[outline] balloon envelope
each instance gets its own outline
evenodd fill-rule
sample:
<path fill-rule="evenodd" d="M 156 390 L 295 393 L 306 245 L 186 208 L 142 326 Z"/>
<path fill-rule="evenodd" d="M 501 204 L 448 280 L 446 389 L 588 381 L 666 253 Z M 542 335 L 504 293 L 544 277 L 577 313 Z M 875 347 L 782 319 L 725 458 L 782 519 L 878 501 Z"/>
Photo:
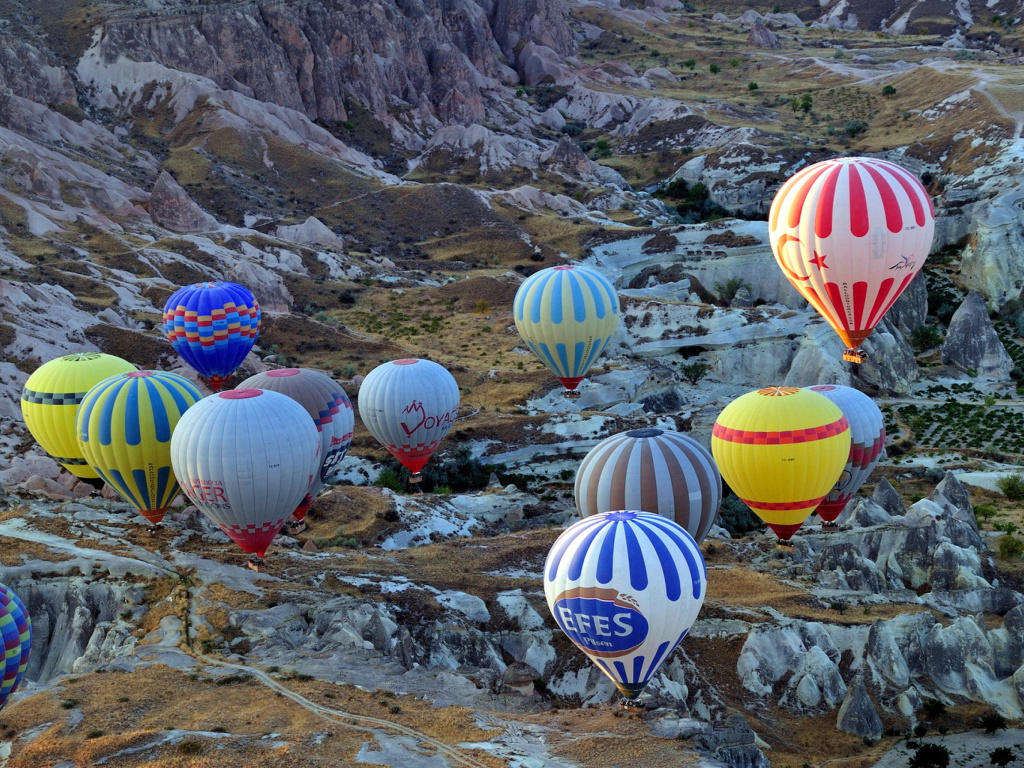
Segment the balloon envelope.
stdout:
<path fill-rule="evenodd" d="M 238 367 L 252 348 L 260 330 L 261 312 L 253 294 L 246 287 L 230 282 L 216 281 L 190 285 L 179 289 L 166 302 L 163 314 L 164 333 L 180 356 L 217 390 Z"/>
<path fill-rule="evenodd" d="M 137 370 L 133 365 L 118 357 L 99 353 L 84 353 L 68 355 L 49 361 L 36 370 L 27 380 L 21 395 L 21 404 L 24 421 L 33 437 L 45 451 L 77 477 L 85 479 L 98 478 L 97 474 L 88 464 L 77 441 L 75 420 L 79 406 L 88 391 L 96 384 L 110 376 Z"/>
<path fill-rule="evenodd" d="M 849 457 L 839 480 L 815 511 L 826 522 L 834 521 L 861 487 L 879 461 L 884 446 L 886 435 L 883 415 L 872 399 L 854 388 L 838 385 L 817 385 L 806 388 L 827 398 L 841 409 L 850 425 L 851 445 Z"/>
<path fill-rule="evenodd" d="M 272 370 L 252 376 L 241 383 L 236 389 L 264 389 L 286 395 L 301 405 L 313 420 L 321 439 L 321 462 L 307 495 L 293 513 L 296 519 L 302 520 L 309 506 L 323 487 L 327 479 L 336 469 L 345 456 L 353 436 L 354 416 L 351 402 L 341 387 L 331 377 L 320 371 L 312 369 L 285 368 Z"/>
<path fill-rule="evenodd" d="M 569 392 L 573 392 L 618 328 L 619 318 L 619 302 L 614 287 L 601 273 L 589 267 L 562 265 L 538 271 L 525 280 L 518 290 L 514 300 L 514 320 L 520 335 L 532 351 L 559 379 Z"/>
<path fill-rule="evenodd" d="M 610 511 L 582 519 L 565 530 L 551 547 L 544 566 L 545 598 L 556 622 L 567 636 L 610 678 L 625 697 L 635 699 L 689 631 L 705 599 L 707 577 L 703 556 L 693 539 L 676 523 L 658 515 L 637 511 Z"/>
<path fill-rule="evenodd" d="M 0 682 L 0 711 L 6 704 L 8 699 L 20 683 L 25 673 L 30 656 L 32 634 L 31 621 L 25 606 L 15 593 L 7 585 L 0 584 L 0 639 L 2 639 L 4 651 L 3 664 L 3 676 Z"/>
<path fill-rule="evenodd" d="M 699 544 L 710 530 L 716 518 L 722 497 L 721 477 L 710 452 L 691 437 L 675 432 L 657 429 L 640 429 L 614 435 L 602 441 L 586 455 L 577 471 L 575 485 L 575 501 L 582 517 L 625 508 L 653 512 L 673 520 L 685 529 Z"/>
<path fill-rule="evenodd" d="M 783 540 L 787 540 L 796 532 L 838 480 L 850 452 L 850 432 L 848 422 L 840 409 L 822 395 L 794 387 L 770 387 L 748 393 L 736 399 L 721 412 L 712 429 L 712 451 L 723 479 L 743 502 L 749 507 Z"/>
<path fill-rule="evenodd" d="M 104 481 L 151 522 L 159 523 L 180 489 L 171 467 L 170 446 L 172 433 L 184 412 L 202 398 L 202 394 L 190 381 L 174 373 L 155 371 L 132 371 L 106 378 L 89 390 L 79 407 L 76 424 L 80 448 L 89 464 Z"/>
<path fill-rule="evenodd" d="M 189 409 L 181 418 L 171 440 L 171 456 L 174 472 L 188 498 L 245 551 L 262 556 L 288 517 L 306 493 L 319 466 L 320 436 L 306 411 L 292 399 L 279 393 L 255 389 L 227 391 L 205 398 Z"/>
<path fill-rule="evenodd" d="M 846 358 L 860 363 L 857 347 L 867 337 L 922 267 L 931 247 L 935 223 L 929 195 L 915 176 L 896 164 L 873 158 L 838 158 L 811 165 L 792 176 L 775 195 L 769 217 L 770 242 L 777 261 L 787 278 L 843 339 L 849 349 Z"/>
<path fill-rule="evenodd" d="M 358 404 L 360 416 L 370 433 L 416 476 L 427 462 L 457 418 L 460 399 L 458 385 L 450 373 L 442 366 L 429 360 L 403 359 L 381 364 L 367 375 L 359 389 Z"/>

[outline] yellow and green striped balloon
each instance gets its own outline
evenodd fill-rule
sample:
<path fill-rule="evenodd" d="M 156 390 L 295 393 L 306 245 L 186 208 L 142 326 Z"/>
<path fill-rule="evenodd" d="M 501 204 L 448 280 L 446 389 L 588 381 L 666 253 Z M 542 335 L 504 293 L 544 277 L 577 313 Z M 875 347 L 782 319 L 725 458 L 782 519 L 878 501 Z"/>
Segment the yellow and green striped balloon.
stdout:
<path fill-rule="evenodd" d="M 86 461 L 76 440 L 75 421 L 79 405 L 91 387 L 110 376 L 136 370 L 135 366 L 118 357 L 100 353 L 82 353 L 68 355 L 50 361 L 39 367 L 27 380 L 21 396 L 21 404 L 24 421 L 33 437 L 45 451 L 70 472 L 80 478 L 90 479 L 99 477 Z"/>
<path fill-rule="evenodd" d="M 620 311 L 618 297 L 612 284 L 599 271 L 583 266 L 561 265 L 542 270 L 527 278 L 517 291 L 513 304 L 514 320 L 518 331 L 531 350 L 558 378 L 566 389 L 564 396 L 578 398 L 577 387 L 618 328 Z"/>
<path fill-rule="evenodd" d="M 77 421 L 77 435 L 83 456 L 100 477 L 151 522 L 159 523 L 180 488 L 171 468 L 170 447 L 171 435 L 183 413 L 202 398 L 201 392 L 188 380 L 174 373 L 143 370 L 119 374 L 105 379 L 89 390 L 81 404 Z"/>

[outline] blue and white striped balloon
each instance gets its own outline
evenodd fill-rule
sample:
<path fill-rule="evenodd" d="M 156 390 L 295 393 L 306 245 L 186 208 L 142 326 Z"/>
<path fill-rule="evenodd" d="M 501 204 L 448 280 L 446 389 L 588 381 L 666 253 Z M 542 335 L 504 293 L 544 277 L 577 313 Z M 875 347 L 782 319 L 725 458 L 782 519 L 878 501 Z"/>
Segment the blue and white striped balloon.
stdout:
<path fill-rule="evenodd" d="M 619 321 L 619 302 L 614 287 L 600 272 L 583 266 L 562 265 L 539 271 L 525 280 L 518 290 L 514 302 L 514 320 L 519 333 L 534 354 L 556 375 L 566 388 L 566 397 L 577 397 L 576 388 L 617 329 Z"/>
<path fill-rule="evenodd" d="M 645 511 L 613 511 L 587 517 L 566 529 L 550 549 L 544 568 L 544 587 L 548 606 L 561 629 L 614 683 L 623 696 L 631 700 L 639 695 L 661 665 L 670 656 L 694 623 L 706 596 L 707 574 L 702 554 L 693 538 L 674 521 Z"/>

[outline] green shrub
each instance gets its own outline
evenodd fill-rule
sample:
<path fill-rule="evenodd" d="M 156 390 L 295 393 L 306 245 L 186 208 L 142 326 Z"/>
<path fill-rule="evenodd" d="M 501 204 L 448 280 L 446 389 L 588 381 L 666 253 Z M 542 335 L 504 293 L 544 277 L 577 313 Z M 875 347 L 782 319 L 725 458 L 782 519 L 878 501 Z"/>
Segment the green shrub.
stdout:
<path fill-rule="evenodd" d="M 738 536 L 751 531 L 763 530 L 766 526 L 763 521 L 758 517 L 730 490 L 724 495 L 718 517 L 717 524 L 723 527 L 733 536 Z"/>
<path fill-rule="evenodd" d="M 720 66 L 714 63 L 712 63 L 709 67 L 709 72 L 713 74 L 716 74 L 720 72 Z"/>
<path fill-rule="evenodd" d="M 715 289 L 718 294 L 719 299 L 727 302 L 733 300 L 740 289 L 745 288 L 750 289 L 750 286 L 744 281 L 742 277 L 730 277 L 723 283 L 715 283 Z"/>
<path fill-rule="evenodd" d="M 928 325 L 922 325 L 917 328 L 911 333 L 910 342 L 915 351 L 920 353 L 933 348 L 939 345 L 943 338 L 941 331 L 936 327 Z"/>
<path fill-rule="evenodd" d="M 749 91 L 753 92 L 758 90 L 759 88 L 758 82 L 750 81 L 747 86 Z"/>
<path fill-rule="evenodd" d="M 1024 474 L 1020 473 L 1004 476 L 997 481 L 997 485 L 1000 490 L 1008 499 L 1016 501 L 1024 500 Z"/>
<path fill-rule="evenodd" d="M 882 95 L 888 97 L 894 96 L 896 94 L 896 90 L 894 86 L 890 85 L 886 85 L 882 90 Z"/>
<path fill-rule="evenodd" d="M 999 768 L 1004 768 L 1016 759 L 1016 755 L 1011 747 L 999 747 L 989 753 L 990 764 Z"/>
<path fill-rule="evenodd" d="M 932 698 L 928 698 L 923 701 L 922 709 L 929 719 L 934 720 L 946 714 L 947 708 L 945 704 L 939 700 Z"/>
<path fill-rule="evenodd" d="M 849 137 L 853 138 L 867 130 L 868 123 L 863 120 L 857 119 L 853 119 L 845 121 L 843 128 Z"/>
<path fill-rule="evenodd" d="M 1024 542 L 1011 534 L 1005 534 L 998 539 L 999 554 L 1003 558 L 1009 560 L 1020 558 L 1024 553 Z"/>
<path fill-rule="evenodd" d="M 950 761 L 950 752 L 948 748 L 942 745 L 930 743 L 926 743 L 918 746 L 914 754 L 909 761 L 909 768 L 948 768 Z"/>
<path fill-rule="evenodd" d="M 398 493 L 404 492 L 404 483 L 398 472 L 390 468 L 385 468 L 374 482 L 374 486 L 388 488 Z"/>

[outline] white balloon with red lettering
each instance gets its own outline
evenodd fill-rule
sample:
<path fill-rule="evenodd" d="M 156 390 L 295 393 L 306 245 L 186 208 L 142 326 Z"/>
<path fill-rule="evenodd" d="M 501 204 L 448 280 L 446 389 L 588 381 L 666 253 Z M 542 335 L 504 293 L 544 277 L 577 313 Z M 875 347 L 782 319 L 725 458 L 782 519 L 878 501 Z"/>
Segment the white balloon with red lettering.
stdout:
<path fill-rule="evenodd" d="M 458 384 L 448 370 L 433 361 L 419 359 L 400 359 L 378 366 L 367 375 L 359 390 L 358 403 L 360 417 L 370 433 L 412 473 L 412 482 L 419 482 L 421 471 L 457 418 L 460 400 Z"/>
<path fill-rule="evenodd" d="M 174 472 L 186 496 L 244 550 L 262 557 L 288 517 L 307 493 L 320 464 L 321 438 L 312 420 L 302 406 L 286 395 L 258 389 L 243 389 L 224 392 L 200 400 L 183 414 L 171 438 L 171 460 Z"/>
<path fill-rule="evenodd" d="M 676 522 L 651 512 L 622 510 L 602 513 L 585 518 L 566 529 L 551 547 L 544 568 L 544 588 L 549 609 L 562 630 L 612 681 L 626 699 L 636 698 L 687 634 L 696 619 L 706 595 L 707 573 L 702 555 L 694 539 Z"/>

